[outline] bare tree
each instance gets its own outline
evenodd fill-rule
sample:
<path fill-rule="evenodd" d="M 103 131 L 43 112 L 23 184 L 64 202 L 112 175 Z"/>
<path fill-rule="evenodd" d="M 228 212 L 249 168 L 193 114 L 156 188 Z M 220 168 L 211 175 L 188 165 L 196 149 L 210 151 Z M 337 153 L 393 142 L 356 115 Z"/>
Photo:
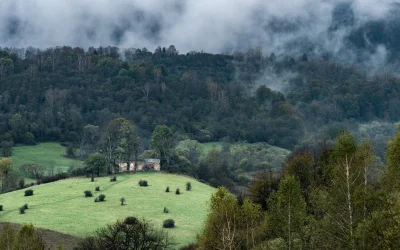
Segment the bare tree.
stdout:
<path fill-rule="evenodd" d="M 149 97 L 150 92 L 151 94 L 151 87 L 150 82 L 149 84 L 148 82 L 144 84 L 143 89 L 143 93 L 145 94 L 146 100 L 148 103 Z"/>

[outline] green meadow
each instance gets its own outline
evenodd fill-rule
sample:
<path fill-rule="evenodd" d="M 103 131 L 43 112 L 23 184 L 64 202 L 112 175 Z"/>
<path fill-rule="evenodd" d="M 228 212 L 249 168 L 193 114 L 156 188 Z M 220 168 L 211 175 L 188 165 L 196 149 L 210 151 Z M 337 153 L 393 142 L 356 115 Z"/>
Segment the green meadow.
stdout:
<path fill-rule="evenodd" d="M 162 228 L 162 223 L 166 218 L 175 220 L 175 228 L 166 230 L 178 243 L 177 247 L 193 242 L 201 230 L 207 215 L 207 204 L 214 189 L 207 185 L 190 178 L 178 175 L 158 173 L 139 173 L 135 174 L 117 175 L 117 182 L 111 182 L 109 177 L 96 178 L 94 183 L 87 178 L 75 178 L 31 187 L 34 191 L 34 195 L 30 197 L 24 197 L 24 189 L 0 195 L 0 204 L 4 206 L 4 211 L 0 212 L 0 222 L 26 223 L 25 222 L 33 223 L 35 226 L 81 237 L 88 236 L 97 229 L 117 220 L 121 220 L 129 216 L 134 216 L 147 219 L 158 228 Z M 19 214 L 18 208 L 27 203 L 29 207 L 25 214 Z M 106 195 L 105 202 L 93 202 L 100 193 Z M 148 180 L 149 187 L 142 187 L 138 185 L 139 180 Z M 91 190 L 94 197 L 84 198 L 84 190 Z M 188 182 L 192 183 L 192 190 L 187 192 L 184 185 Z M 119 201 L 123 196 L 126 200 L 126 205 L 122 206 Z M 180 196 L 174 193 L 178 187 L 181 191 Z M 163 213 L 164 206 L 169 209 L 169 213 Z M 170 186 L 170 193 L 165 192 L 166 186 Z M 100 186 L 100 192 L 95 191 L 95 186 Z"/>
<path fill-rule="evenodd" d="M 48 170 L 50 166 L 54 166 L 55 174 L 59 171 L 66 172 L 70 166 L 80 166 L 83 164 L 82 161 L 71 159 L 64 157 L 65 153 L 65 147 L 61 146 L 60 144 L 56 143 L 46 142 L 48 143 L 41 143 L 37 145 L 33 146 L 17 146 L 13 148 L 13 153 L 11 158 L 13 162 L 13 165 L 16 170 L 23 164 L 28 163 L 34 163 L 45 166 Z"/>

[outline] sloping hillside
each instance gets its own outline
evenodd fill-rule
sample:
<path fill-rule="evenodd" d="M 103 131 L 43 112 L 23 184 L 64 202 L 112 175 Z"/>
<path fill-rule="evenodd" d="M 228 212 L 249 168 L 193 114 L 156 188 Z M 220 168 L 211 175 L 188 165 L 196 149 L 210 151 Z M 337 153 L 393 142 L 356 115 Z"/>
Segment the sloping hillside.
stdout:
<path fill-rule="evenodd" d="M 152 222 L 157 227 L 161 228 L 163 220 L 171 218 L 175 220 L 176 228 L 167 230 L 180 246 L 193 241 L 201 229 L 207 213 L 207 202 L 214 189 L 193 179 L 177 175 L 158 173 L 141 173 L 128 175 L 117 175 L 117 182 L 110 182 L 109 177 L 97 178 L 92 182 L 86 178 L 75 178 L 32 187 L 34 195 L 26 198 L 22 190 L 0 195 L 0 204 L 4 206 L 4 211 L 0 212 L 0 222 L 11 222 L 18 223 L 31 222 L 37 227 L 49 229 L 64 233 L 82 237 L 90 235 L 93 231 L 105 225 L 130 216 L 142 217 Z M 18 208 L 26 203 L 30 206 L 25 214 L 19 214 Z M 94 199 L 100 194 L 106 195 L 105 202 L 94 203 Z M 143 179 L 148 181 L 149 187 L 139 187 L 138 182 Z M 84 190 L 91 190 L 94 195 L 90 198 L 84 198 Z M 192 191 L 186 191 L 185 184 L 190 181 L 192 185 Z M 119 201 L 123 196 L 126 200 L 126 205 L 122 206 Z M 178 187 L 181 191 L 180 196 L 174 193 Z M 164 206 L 169 209 L 169 213 L 163 213 Z M 164 192 L 169 185 L 171 193 Z M 100 186 L 100 192 L 95 191 L 96 186 Z"/>

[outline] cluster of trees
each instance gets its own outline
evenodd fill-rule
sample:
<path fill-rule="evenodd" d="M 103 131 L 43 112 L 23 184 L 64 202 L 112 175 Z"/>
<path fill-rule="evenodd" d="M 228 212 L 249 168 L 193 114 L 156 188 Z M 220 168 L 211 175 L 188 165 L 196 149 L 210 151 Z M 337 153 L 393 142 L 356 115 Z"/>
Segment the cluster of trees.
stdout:
<path fill-rule="evenodd" d="M 344 132 L 338 137 L 333 147 L 324 146 L 316 150 L 304 148 L 293 153 L 287 162 L 281 174 L 265 173 L 259 175 L 249 187 L 248 193 L 244 196 L 235 197 L 224 188 L 219 188 L 211 198 L 209 215 L 204 230 L 199 239 L 198 245 L 200 249 L 398 249 L 400 245 L 400 209 L 398 196 L 400 189 L 400 169 L 398 163 L 400 159 L 400 130 L 395 138 L 389 143 L 386 155 L 386 165 L 379 178 L 371 177 L 370 172 L 375 160 L 370 143 L 366 142 L 358 144 L 350 133 Z"/>
<path fill-rule="evenodd" d="M 49 249 L 45 242 L 37 231 L 32 224 L 26 224 L 22 225 L 18 232 L 11 224 L 6 223 L 1 225 L 0 236 L 0 250 L 20 249 L 44 250 Z M 61 245 L 58 249 L 62 250 Z"/>
<path fill-rule="evenodd" d="M 157 229 L 149 222 L 143 219 L 138 219 L 135 217 L 128 217 L 123 221 L 118 221 L 96 231 L 94 236 L 90 237 L 84 239 L 75 250 L 94 250 L 113 249 L 118 250 L 122 249 L 126 250 L 149 249 L 159 250 L 168 249 L 174 244 L 166 232 Z"/>

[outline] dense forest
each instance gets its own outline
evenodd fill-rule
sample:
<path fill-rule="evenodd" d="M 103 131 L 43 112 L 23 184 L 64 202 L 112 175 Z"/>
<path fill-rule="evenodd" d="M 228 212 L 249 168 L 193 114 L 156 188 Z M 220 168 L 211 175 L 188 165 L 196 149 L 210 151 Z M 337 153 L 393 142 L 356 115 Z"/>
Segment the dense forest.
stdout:
<path fill-rule="evenodd" d="M 318 57 L 309 59 L 307 55 L 289 56 L 262 55 L 259 49 L 229 55 L 192 52 L 184 55 L 179 53 L 173 45 L 168 48 L 159 48 L 153 53 L 145 49 L 119 49 L 115 47 L 91 48 L 87 51 L 79 48 L 63 47 L 41 50 L 32 48 L 24 49 L 3 49 L 0 55 L 0 85 L 1 91 L 0 104 L 1 114 L 0 131 L 3 146 L 7 149 L 8 142 L 30 144 L 42 141 L 59 141 L 78 145 L 84 127 L 89 124 L 104 128 L 112 119 L 123 117 L 133 122 L 140 130 L 144 142 L 144 148 L 148 148 L 148 141 L 156 125 L 163 124 L 172 128 L 177 140 L 192 139 L 202 142 L 226 140 L 230 141 L 265 142 L 291 150 L 309 137 L 307 131 L 320 132 L 334 140 L 339 130 L 351 124 L 367 123 L 377 120 L 381 122 L 397 122 L 400 117 L 397 107 L 400 102 L 399 79 L 391 74 L 378 72 L 371 76 L 366 68 L 324 60 Z M 392 126 L 390 137 L 396 126 Z"/>

